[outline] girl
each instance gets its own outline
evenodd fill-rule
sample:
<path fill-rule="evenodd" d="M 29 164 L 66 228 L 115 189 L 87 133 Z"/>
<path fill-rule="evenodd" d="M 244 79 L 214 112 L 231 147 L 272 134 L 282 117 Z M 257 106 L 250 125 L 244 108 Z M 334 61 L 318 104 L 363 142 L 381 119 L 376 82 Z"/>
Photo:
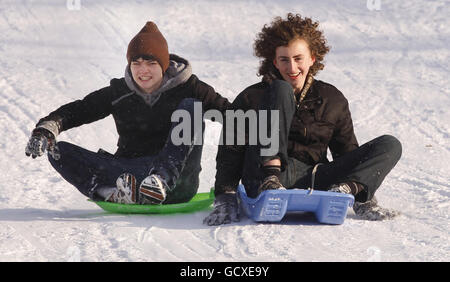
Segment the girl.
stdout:
<path fill-rule="evenodd" d="M 402 149 L 399 141 L 393 136 L 383 135 L 363 145 L 359 146 L 354 133 L 352 120 L 347 99 L 337 88 L 328 83 L 315 79 L 316 74 L 324 68 L 323 60 L 329 49 L 323 34 L 318 28 L 318 23 L 310 19 L 288 13 L 286 20 L 278 17 L 269 25 L 265 25 L 254 43 L 255 55 L 262 59 L 259 71 L 262 81 L 247 88 L 237 96 L 231 107 L 235 110 L 277 110 L 279 114 L 279 149 L 276 155 L 265 156 L 261 154 L 262 145 L 249 146 L 224 145 L 219 147 L 215 188 L 216 197 L 215 210 L 204 220 L 208 225 L 220 224 L 239 220 L 235 194 L 236 188 L 241 179 L 249 196 L 255 197 L 264 190 L 273 189 L 307 188 L 311 186 L 312 175 L 315 174 L 314 189 L 353 194 L 356 200 L 354 207 L 355 213 L 364 219 L 373 220 L 380 220 L 394 217 L 398 213 L 378 206 L 374 195 L 384 179 L 400 158 Z M 326 158 L 329 147 L 333 158 L 331 162 Z"/>

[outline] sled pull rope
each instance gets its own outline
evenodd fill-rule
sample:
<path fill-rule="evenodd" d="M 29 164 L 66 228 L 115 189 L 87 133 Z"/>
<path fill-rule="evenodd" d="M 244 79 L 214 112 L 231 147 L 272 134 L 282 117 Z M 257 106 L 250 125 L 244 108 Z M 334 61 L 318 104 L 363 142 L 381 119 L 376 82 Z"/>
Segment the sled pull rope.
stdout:
<path fill-rule="evenodd" d="M 307 195 L 311 195 L 314 189 L 315 177 L 315 175 L 319 166 L 323 164 L 321 163 L 319 163 L 315 165 L 312 171 L 312 177 L 311 186 L 312 187 L 308 188 L 309 192 Z"/>

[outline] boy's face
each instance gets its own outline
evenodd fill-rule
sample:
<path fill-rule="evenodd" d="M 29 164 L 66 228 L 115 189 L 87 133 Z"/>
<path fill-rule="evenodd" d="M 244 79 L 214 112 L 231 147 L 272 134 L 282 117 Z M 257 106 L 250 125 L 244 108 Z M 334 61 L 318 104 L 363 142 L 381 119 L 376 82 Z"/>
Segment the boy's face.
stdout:
<path fill-rule="evenodd" d="M 280 46 L 276 48 L 275 58 L 273 63 L 280 73 L 285 81 L 289 82 L 293 87 L 295 92 L 301 91 L 305 82 L 310 67 L 314 64 L 315 60 L 312 56 L 308 45 L 306 41 L 302 39 L 294 39 L 286 46 Z"/>
<path fill-rule="evenodd" d="M 131 62 L 130 67 L 131 73 L 133 78 L 136 83 L 144 92 L 149 94 L 153 92 L 159 88 L 163 79 L 163 72 L 161 67 L 156 60 L 145 60 L 140 58 L 136 60 Z"/>

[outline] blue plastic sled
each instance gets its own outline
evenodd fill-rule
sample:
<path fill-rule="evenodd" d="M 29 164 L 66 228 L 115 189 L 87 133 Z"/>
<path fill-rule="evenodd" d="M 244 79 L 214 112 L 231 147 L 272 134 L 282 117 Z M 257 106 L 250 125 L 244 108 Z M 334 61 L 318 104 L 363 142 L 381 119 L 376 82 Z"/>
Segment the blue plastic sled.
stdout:
<path fill-rule="evenodd" d="M 286 213 L 286 212 L 295 211 L 313 212 L 320 223 L 327 224 L 342 224 L 346 218 L 348 207 L 353 206 L 354 200 L 354 196 L 352 195 L 334 192 L 298 189 L 278 190 L 268 190 L 263 192 L 255 198 L 249 198 L 246 193 L 245 189 L 243 185 L 239 185 L 238 190 L 239 196 L 241 201 L 241 205 L 248 217 L 257 222 L 280 222 Z"/>

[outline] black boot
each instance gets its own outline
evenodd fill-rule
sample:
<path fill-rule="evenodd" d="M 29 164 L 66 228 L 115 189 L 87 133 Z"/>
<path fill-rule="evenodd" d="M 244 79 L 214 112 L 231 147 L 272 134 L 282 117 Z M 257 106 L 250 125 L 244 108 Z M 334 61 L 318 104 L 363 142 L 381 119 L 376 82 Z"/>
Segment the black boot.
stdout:
<path fill-rule="evenodd" d="M 258 190 L 258 194 L 259 194 L 266 190 L 285 190 L 286 188 L 281 184 L 279 179 L 278 177 L 274 175 L 270 175 L 265 178 L 262 183 L 259 187 Z"/>
<path fill-rule="evenodd" d="M 353 209 L 356 214 L 363 219 L 368 220 L 375 221 L 379 221 L 387 219 L 392 219 L 400 214 L 400 212 L 380 207 L 378 204 L 377 200 L 374 196 L 371 200 L 364 202 L 355 202 Z"/>

